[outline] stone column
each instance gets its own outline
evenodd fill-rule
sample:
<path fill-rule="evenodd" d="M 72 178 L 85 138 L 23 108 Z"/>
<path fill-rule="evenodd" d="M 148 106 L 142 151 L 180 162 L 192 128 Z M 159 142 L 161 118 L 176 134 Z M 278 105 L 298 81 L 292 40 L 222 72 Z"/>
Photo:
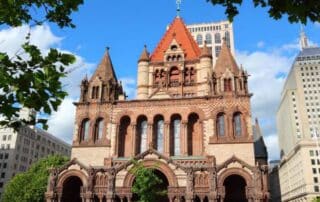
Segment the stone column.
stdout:
<path fill-rule="evenodd" d="M 114 156 L 118 157 L 120 155 L 118 154 L 119 148 L 119 143 L 118 145 L 119 141 L 119 126 L 120 128 L 119 124 L 116 124 L 115 139 L 114 152 Z"/>
<path fill-rule="evenodd" d="M 137 139 L 136 137 L 137 133 L 136 135 L 137 129 L 136 131 L 137 126 L 136 124 L 132 124 L 132 145 L 131 156 L 135 156 L 137 153 Z"/>
<path fill-rule="evenodd" d="M 199 121 L 199 123 L 198 127 L 200 127 L 200 131 L 199 131 L 201 135 L 200 146 L 201 152 L 200 150 L 200 155 L 204 155 L 204 136 L 205 138 L 204 129 L 204 123 L 203 121 Z"/>
<path fill-rule="evenodd" d="M 113 202 L 115 189 L 115 177 L 116 173 L 114 168 L 113 170 L 111 170 L 108 174 L 108 185 L 107 189 L 106 198 L 107 202 Z"/>
<path fill-rule="evenodd" d="M 186 193 L 186 202 L 192 202 L 193 200 L 194 185 L 193 183 L 194 179 L 192 178 L 194 178 L 193 173 L 194 175 L 192 168 L 188 168 L 187 171 L 187 178 Z"/>
<path fill-rule="evenodd" d="M 168 156 L 170 156 L 170 122 L 164 122 L 164 154 Z"/>
<path fill-rule="evenodd" d="M 155 146 L 153 135 L 153 123 L 148 123 L 147 134 L 147 147 L 145 148 L 150 149 L 155 149 L 154 145 Z"/>
<path fill-rule="evenodd" d="M 181 141 L 181 151 L 182 155 L 187 156 L 188 154 L 188 140 L 187 125 L 188 124 L 187 121 L 182 121 L 181 126 L 182 126 L 182 130 L 181 135 L 182 136 Z"/>

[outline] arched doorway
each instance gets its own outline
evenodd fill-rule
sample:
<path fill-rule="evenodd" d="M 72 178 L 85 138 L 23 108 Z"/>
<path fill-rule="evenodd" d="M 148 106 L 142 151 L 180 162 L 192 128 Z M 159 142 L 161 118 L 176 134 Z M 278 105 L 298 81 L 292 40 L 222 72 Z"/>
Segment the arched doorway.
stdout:
<path fill-rule="evenodd" d="M 157 185 L 158 192 L 166 192 L 167 194 L 169 183 L 167 177 L 160 171 L 158 170 L 154 170 L 155 175 L 160 179 L 161 179 L 161 183 Z M 165 195 L 161 195 L 157 196 L 157 200 L 153 201 L 156 202 L 169 202 L 169 199 L 166 193 Z M 139 201 L 139 196 L 135 194 L 133 194 L 132 201 L 135 202 Z M 135 179 L 133 183 L 134 185 L 135 181 Z"/>
<path fill-rule="evenodd" d="M 75 176 L 70 176 L 72 177 L 67 178 L 63 184 L 63 192 L 61 202 L 82 202 L 81 195 L 80 197 L 81 188 L 83 185 L 81 179 Z"/>
<path fill-rule="evenodd" d="M 238 175 L 229 175 L 225 180 L 223 184 L 225 188 L 225 198 L 224 202 L 246 202 L 248 201 L 246 197 L 246 182 L 244 178 Z"/>

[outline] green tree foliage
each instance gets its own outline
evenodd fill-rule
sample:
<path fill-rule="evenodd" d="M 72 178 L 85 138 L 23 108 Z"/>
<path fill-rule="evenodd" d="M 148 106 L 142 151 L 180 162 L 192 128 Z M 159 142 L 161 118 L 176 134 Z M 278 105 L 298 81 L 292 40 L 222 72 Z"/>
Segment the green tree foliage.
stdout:
<path fill-rule="evenodd" d="M 45 202 L 44 194 L 47 188 L 47 184 L 49 175 L 49 169 L 53 167 L 58 167 L 64 165 L 68 160 L 68 158 L 62 156 L 56 155 L 54 156 L 50 156 L 46 158 L 40 160 L 36 163 L 31 166 L 29 170 L 23 173 L 18 174 L 5 186 L 5 190 L 2 196 L 1 202 Z"/>
<path fill-rule="evenodd" d="M 315 198 L 311 201 L 314 202 L 320 202 L 320 198 Z"/>
<path fill-rule="evenodd" d="M 156 164 L 154 168 L 148 168 L 144 167 L 142 163 L 133 160 L 134 166 L 130 171 L 135 177 L 135 181 L 132 187 L 132 192 L 138 195 L 139 199 L 139 202 L 151 202 L 156 201 L 157 198 L 165 195 L 167 191 L 163 190 L 159 190 L 159 186 L 162 182 L 162 181 L 154 172 L 154 171 L 156 167 Z"/>
<path fill-rule="evenodd" d="M 0 53 L 0 116 L 2 117 L 0 125 L 12 127 L 16 129 L 23 123 L 42 123 L 45 129 L 47 129 L 46 120 L 40 119 L 36 121 L 33 116 L 30 122 L 18 119 L 18 112 L 21 107 L 26 107 L 34 109 L 39 112 L 50 114 L 57 109 L 67 94 L 63 89 L 61 78 L 67 75 L 66 67 L 76 61 L 74 55 L 59 52 L 57 49 L 50 49 L 49 54 L 43 55 L 37 47 L 29 43 L 30 34 L 28 35 L 25 42 L 15 56 L 9 56 L 6 52 Z M 70 16 L 73 12 L 77 11 L 79 6 L 83 3 L 83 0 L 30 0 L 26 1 L 14 0 L 0 0 L 0 25 L 13 26 L 19 26 L 26 23 L 30 26 L 43 24 L 45 22 L 50 22 L 56 24 L 61 28 L 68 27 L 75 27 Z"/>
<path fill-rule="evenodd" d="M 288 21 L 292 23 L 295 22 L 301 22 L 305 24 L 309 20 L 313 22 L 320 22 L 320 0 L 252 0 L 254 6 L 257 7 L 259 6 L 268 8 L 268 12 L 270 17 L 277 20 L 281 18 L 285 15 L 288 17 Z M 214 5 L 220 5 L 226 8 L 225 12 L 231 22 L 233 18 L 239 13 L 238 8 L 242 4 L 243 0 L 207 0 L 207 2 L 211 2 Z"/>

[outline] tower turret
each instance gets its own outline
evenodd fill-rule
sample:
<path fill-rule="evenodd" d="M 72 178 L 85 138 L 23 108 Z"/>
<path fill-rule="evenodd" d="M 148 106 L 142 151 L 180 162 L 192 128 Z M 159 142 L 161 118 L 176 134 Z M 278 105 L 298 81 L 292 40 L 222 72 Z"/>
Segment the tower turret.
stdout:
<path fill-rule="evenodd" d="M 247 86 L 247 79 L 248 75 L 247 74 L 243 69 L 239 69 L 239 68 L 234 58 L 231 53 L 230 49 L 227 46 L 225 40 L 222 45 L 221 51 L 215 65 L 214 72 L 217 77 L 217 93 L 227 93 L 246 94 L 248 93 Z"/>
<path fill-rule="evenodd" d="M 86 101 L 97 102 L 105 101 L 109 102 L 113 102 L 119 99 L 119 95 L 121 99 L 125 98 L 123 90 L 117 79 L 113 66 L 109 53 L 109 49 L 108 47 L 101 61 L 93 75 L 89 81 L 83 81 L 81 86 L 82 92 L 81 100 L 85 99 Z"/>
<path fill-rule="evenodd" d="M 198 67 L 198 83 L 200 84 L 198 88 L 198 96 L 202 96 L 209 95 L 210 87 L 207 82 L 209 78 L 212 73 L 212 55 L 211 51 L 205 42 L 203 48 L 201 49 L 200 62 L 199 66 Z"/>
<path fill-rule="evenodd" d="M 141 55 L 138 61 L 138 65 L 137 84 L 137 99 L 147 99 L 148 97 L 149 76 L 149 62 L 150 60 L 149 53 L 148 53 L 146 45 L 145 45 Z"/>

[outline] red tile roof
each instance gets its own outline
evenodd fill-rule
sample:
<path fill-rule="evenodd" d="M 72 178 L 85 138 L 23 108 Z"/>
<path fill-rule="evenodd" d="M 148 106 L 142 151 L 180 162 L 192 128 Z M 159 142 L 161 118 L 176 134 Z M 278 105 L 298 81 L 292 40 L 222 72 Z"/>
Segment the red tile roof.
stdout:
<path fill-rule="evenodd" d="M 158 62 L 163 61 L 164 57 L 164 53 L 169 47 L 174 38 L 184 51 L 185 55 L 185 59 L 188 60 L 198 59 L 201 53 L 201 51 L 198 45 L 190 33 L 183 21 L 180 17 L 176 17 L 166 32 L 151 56 L 151 62 Z"/>

